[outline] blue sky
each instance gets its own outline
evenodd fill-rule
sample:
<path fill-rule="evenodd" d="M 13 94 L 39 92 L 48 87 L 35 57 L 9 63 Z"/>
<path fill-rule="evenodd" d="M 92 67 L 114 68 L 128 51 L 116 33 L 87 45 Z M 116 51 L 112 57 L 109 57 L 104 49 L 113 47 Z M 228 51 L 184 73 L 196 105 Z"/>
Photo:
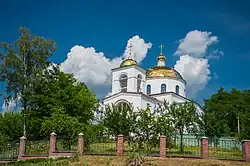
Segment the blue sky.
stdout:
<path fill-rule="evenodd" d="M 96 52 L 103 52 L 106 58 L 112 58 L 121 56 L 125 49 L 128 40 L 135 35 L 139 35 L 144 40 L 153 44 L 141 64 L 142 68 L 148 68 L 155 65 L 155 60 L 159 52 L 159 45 L 164 43 L 164 54 L 167 58 L 167 65 L 173 67 L 180 56 L 174 54 L 177 50 L 180 43 L 179 40 L 184 39 L 187 34 L 192 31 L 197 30 L 201 32 L 211 32 L 212 36 L 216 36 L 218 41 L 214 44 L 210 45 L 205 54 L 208 55 L 215 50 L 221 50 L 223 55 L 216 59 L 209 60 L 209 64 L 210 78 L 207 82 L 204 88 L 191 97 L 199 101 L 210 96 L 213 93 L 221 86 L 227 89 L 235 88 L 242 89 L 246 89 L 250 87 L 250 79 L 249 75 L 250 69 L 250 2 L 246 0 L 236 1 L 219 0 L 201 1 L 197 1 L 139 0 L 135 1 L 129 0 L 125 1 L 93 0 L 88 1 L 60 0 L 49 1 L 45 0 L 41 1 L 27 1 L 1 0 L 0 11 L 1 18 L 0 35 L 0 41 L 13 42 L 18 36 L 17 29 L 21 26 L 27 26 L 34 34 L 53 39 L 57 45 L 57 49 L 51 60 L 58 64 L 62 62 L 67 58 L 67 54 L 73 46 L 78 45 L 86 47 L 94 47 Z M 98 93 L 103 93 L 108 91 L 98 88 L 91 87 Z M 3 98 L 0 98 L 0 104 L 3 103 Z M 3 84 L 0 89 L 4 89 Z"/>

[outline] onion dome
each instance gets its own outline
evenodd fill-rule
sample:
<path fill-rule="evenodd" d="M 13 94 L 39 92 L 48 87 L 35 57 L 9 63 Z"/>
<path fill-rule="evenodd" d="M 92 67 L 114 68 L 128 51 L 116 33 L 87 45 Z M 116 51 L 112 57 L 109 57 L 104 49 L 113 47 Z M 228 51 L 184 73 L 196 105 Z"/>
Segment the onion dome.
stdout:
<path fill-rule="evenodd" d="M 175 70 L 172 68 L 165 66 L 166 57 L 163 55 L 162 50 L 163 45 L 160 46 L 161 50 L 160 54 L 157 58 L 157 66 L 151 68 L 147 70 L 147 78 L 152 78 L 165 77 L 169 77 L 178 79 L 182 79 L 183 80 L 182 76 Z"/>
<path fill-rule="evenodd" d="M 129 66 L 138 65 L 138 64 L 135 60 L 131 59 L 127 59 L 123 61 L 120 66 L 121 67 Z"/>

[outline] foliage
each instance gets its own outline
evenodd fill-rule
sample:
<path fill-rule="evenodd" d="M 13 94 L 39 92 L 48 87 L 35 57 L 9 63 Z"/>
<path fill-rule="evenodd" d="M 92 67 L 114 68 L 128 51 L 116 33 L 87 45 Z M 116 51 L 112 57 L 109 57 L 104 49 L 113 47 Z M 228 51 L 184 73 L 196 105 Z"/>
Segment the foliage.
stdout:
<path fill-rule="evenodd" d="M 41 130 L 41 134 L 43 134 L 47 136 L 50 135 L 51 132 L 55 132 L 57 135 L 61 136 L 65 136 L 71 138 L 77 136 L 78 133 L 81 129 L 81 125 L 76 117 L 72 117 L 66 114 L 62 111 L 60 110 L 55 111 L 57 112 L 52 113 L 52 116 L 48 118 L 47 116 L 42 124 Z"/>
<path fill-rule="evenodd" d="M 22 135 L 23 130 L 22 125 L 23 127 L 23 117 L 21 113 L 16 113 L 12 112 L 10 113 L 6 112 L 0 116 L 0 132 L 1 136 L 0 137 L 5 137 L 5 139 L 12 142 L 13 141 L 19 141 L 19 139 Z"/>
<path fill-rule="evenodd" d="M 85 124 L 89 124 L 91 119 L 93 119 L 94 113 L 95 108 L 97 104 L 97 101 L 94 94 L 88 90 L 88 88 L 82 83 L 78 82 L 72 75 L 61 72 L 59 70 L 57 67 L 53 67 L 53 69 L 47 70 L 44 75 L 44 80 L 43 78 L 39 86 L 35 89 L 35 93 L 29 97 L 30 110 L 26 112 L 29 126 L 33 127 L 27 131 L 30 133 L 37 133 L 34 131 L 40 130 L 42 121 L 45 117 L 49 117 L 55 112 L 57 112 L 57 110 L 61 110 L 61 112 L 66 114 L 69 116 L 77 118 L 80 123 Z"/>
<path fill-rule="evenodd" d="M 136 123 L 136 135 L 140 141 L 146 145 L 146 151 L 148 152 L 152 151 L 150 150 L 159 143 L 158 139 L 159 135 L 157 127 L 158 127 L 157 122 L 156 116 L 156 112 L 155 110 L 151 112 L 149 105 L 145 110 L 139 110 L 137 117 L 138 116 Z"/>
<path fill-rule="evenodd" d="M 54 42 L 52 40 L 48 40 L 41 37 L 32 35 L 28 29 L 24 27 L 19 28 L 20 33 L 20 37 L 12 44 L 8 44 L 7 42 L 0 42 L 0 57 L 2 64 L 0 68 L 0 80 L 5 82 L 6 86 L 6 94 L 7 92 L 6 100 L 14 99 L 18 98 L 21 103 L 21 105 L 26 111 L 27 107 L 27 97 L 33 93 L 34 93 L 34 89 L 40 82 L 41 75 L 43 71 L 47 68 L 49 64 L 48 59 L 52 54 L 55 50 L 56 47 Z"/>
<path fill-rule="evenodd" d="M 104 117 L 104 125 L 112 135 L 116 136 L 120 134 L 122 134 L 125 136 L 129 136 L 130 133 L 133 132 L 134 128 L 134 125 L 133 125 L 136 119 L 136 117 L 133 111 L 129 105 L 125 104 L 119 104 L 121 105 L 116 105 L 108 106 L 105 108 Z"/>
<path fill-rule="evenodd" d="M 250 133 L 249 129 L 250 125 L 250 90 L 242 90 L 242 91 L 234 89 L 228 92 L 221 88 L 208 99 L 205 100 L 205 117 L 206 131 L 206 135 L 212 137 L 232 136 L 241 138 L 242 139 L 250 139 Z M 238 119 L 239 117 L 240 129 L 240 133 L 238 136 Z"/>
<path fill-rule="evenodd" d="M 199 124 L 201 124 L 201 122 L 200 115 L 197 114 L 196 109 L 193 103 L 189 102 L 181 103 L 183 104 L 178 104 L 174 103 L 169 106 L 168 103 L 165 102 L 164 107 L 169 110 L 168 111 L 170 118 L 171 124 L 175 130 L 176 131 L 180 134 L 181 143 L 180 144 L 180 152 L 182 152 L 184 151 L 183 140 L 183 136 L 184 132 L 195 133 L 201 133 Z"/>

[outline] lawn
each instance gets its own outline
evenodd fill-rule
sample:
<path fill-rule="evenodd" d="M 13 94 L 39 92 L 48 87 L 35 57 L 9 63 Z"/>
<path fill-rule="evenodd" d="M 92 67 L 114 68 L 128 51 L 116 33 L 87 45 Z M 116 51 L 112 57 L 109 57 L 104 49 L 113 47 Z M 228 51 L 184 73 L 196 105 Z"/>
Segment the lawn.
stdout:
<path fill-rule="evenodd" d="M 131 160 L 132 161 L 133 161 L 131 157 L 126 157 L 104 156 L 90 156 L 86 155 L 86 156 L 65 159 L 66 158 L 50 159 L 36 159 L 24 161 L 14 163 L 4 164 L 7 166 L 127 166 Z M 141 166 L 250 166 L 250 163 L 248 163 L 241 161 L 236 161 L 214 160 L 193 159 L 181 158 L 167 158 L 147 157 L 143 157 L 142 160 L 143 161 Z"/>
<path fill-rule="evenodd" d="M 145 157 L 142 166 L 250 166 L 250 163 L 243 162 L 237 161 L 232 161 L 212 160 L 193 159 L 175 158 L 164 158 L 166 159 L 161 158 L 149 157 Z M 76 164 L 79 166 L 90 166 L 94 165 L 103 166 L 125 166 L 128 164 L 129 158 L 127 157 L 122 157 L 120 158 L 108 156 L 104 157 L 105 156 L 84 156 L 82 157 L 81 157 L 79 162 L 70 162 L 69 165 L 71 166 L 75 166 Z"/>

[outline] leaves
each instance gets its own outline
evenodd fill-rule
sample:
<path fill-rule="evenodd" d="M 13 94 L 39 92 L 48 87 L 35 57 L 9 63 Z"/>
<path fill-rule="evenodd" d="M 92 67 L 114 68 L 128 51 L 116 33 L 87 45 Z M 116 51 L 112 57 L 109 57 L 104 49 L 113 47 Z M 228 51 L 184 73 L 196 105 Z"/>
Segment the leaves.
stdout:
<path fill-rule="evenodd" d="M 24 109 L 27 109 L 27 105 L 26 101 L 28 96 L 33 93 L 34 88 L 39 84 L 42 73 L 50 64 L 48 59 L 52 54 L 55 50 L 56 47 L 54 41 L 45 39 L 44 38 L 32 35 L 27 28 L 21 27 L 19 31 L 20 31 L 20 36 L 13 44 L 9 44 L 5 42 L 0 43 L 0 60 L 1 64 L 0 71 L 0 81 L 5 82 L 6 86 L 6 91 L 7 93 L 6 100 L 14 99 L 19 98 Z"/>
<path fill-rule="evenodd" d="M 249 105 L 250 97 L 250 90 L 245 90 L 241 91 L 236 89 L 232 89 L 232 90 L 228 92 L 221 88 L 214 94 L 210 98 L 205 100 L 205 115 L 206 131 L 206 135 L 213 137 L 232 136 L 246 139 L 250 137 L 247 128 L 249 128 L 250 116 L 250 103 Z M 238 135 L 238 119 L 239 117 L 240 129 L 240 135 Z"/>

